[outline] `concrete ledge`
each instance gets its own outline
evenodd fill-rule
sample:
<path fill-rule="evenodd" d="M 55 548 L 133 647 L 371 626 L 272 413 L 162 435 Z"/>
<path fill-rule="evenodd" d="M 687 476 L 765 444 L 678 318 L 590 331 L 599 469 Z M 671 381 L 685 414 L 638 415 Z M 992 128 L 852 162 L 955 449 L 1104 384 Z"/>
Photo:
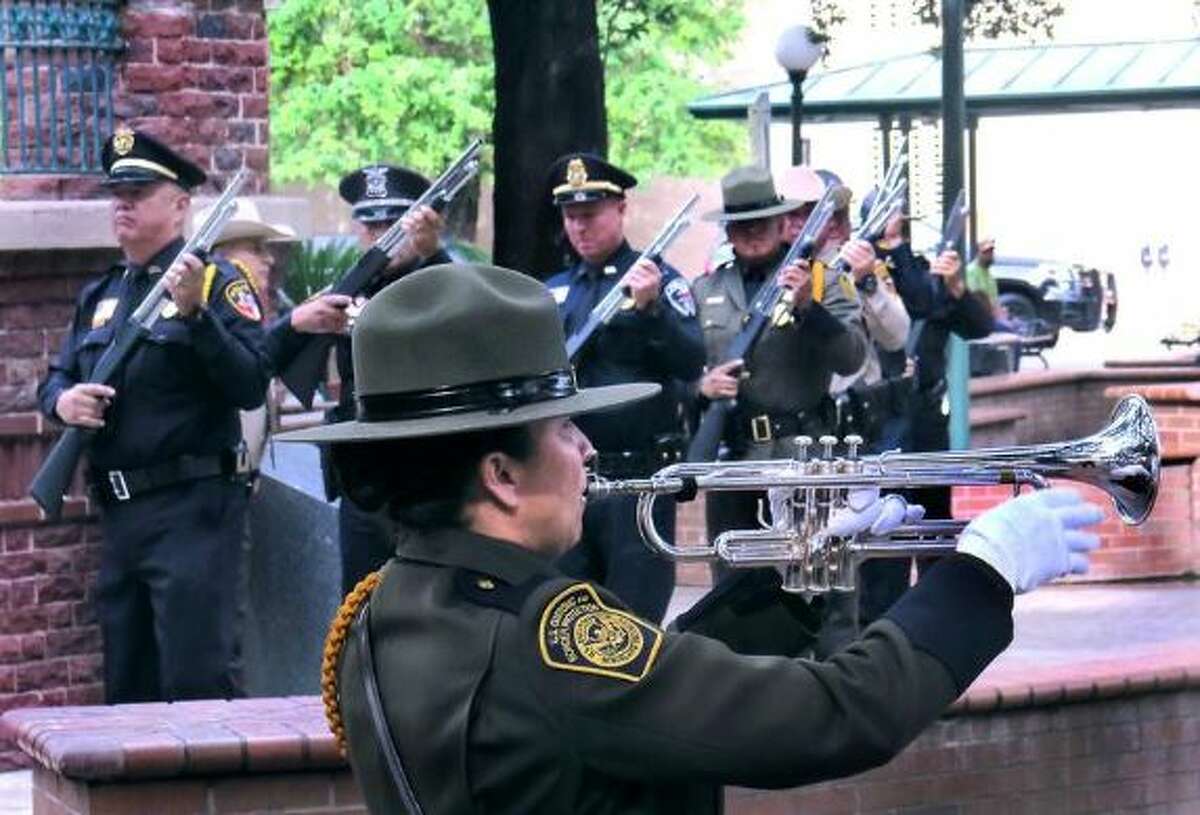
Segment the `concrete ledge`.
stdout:
<path fill-rule="evenodd" d="M 76 780 L 108 781 L 218 774 L 307 771 L 345 768 L 346 764 L 325 721 L 319 697 L 224 700 L 83 707 L 33 708 L 9 711 L 0 718 L 0 735 L 11 739 L 40 765 L 57 774 Z"/>
<path fill-rule="evenodd" d="M 40 249 L 57 249 L 112 248 L 116 243 L 111 231 L 108 200 L 33 200 L 29 201 L 0 201 L 0 251 Z M 303 198 L 271 196 L 253 197 L 264 219 L 291 225 L 302 238 L 312 233 L 309 202 Z M 193 212 L 197 212 L 213 201 L 213 196 L 193 198 Z"/>

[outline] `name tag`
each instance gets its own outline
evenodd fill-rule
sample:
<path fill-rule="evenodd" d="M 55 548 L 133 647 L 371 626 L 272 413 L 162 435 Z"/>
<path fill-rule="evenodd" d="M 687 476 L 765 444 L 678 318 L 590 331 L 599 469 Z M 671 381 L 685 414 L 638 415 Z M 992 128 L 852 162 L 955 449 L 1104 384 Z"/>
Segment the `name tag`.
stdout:
<path fill-rule="evenodd" d="M 560 305 L 564 303 L 567 297 L 569 288 L 568 286 L 559 286 L 550 288 L 550 292 L 556 303 Z"/>
<path fill-rule="evenodd" d="M 91 328 L 94 329 L 104 326 L 113 316 L 118 302 L 118 298 L 105 298 L 98 302 L 91 318 Z"/>
<path fill-rule="evenodd" d="M 713 295 L 706 297 L 705 302 L 706 305 L 718 305 L 724 303 L 726 299 L 723 295 Z"/>

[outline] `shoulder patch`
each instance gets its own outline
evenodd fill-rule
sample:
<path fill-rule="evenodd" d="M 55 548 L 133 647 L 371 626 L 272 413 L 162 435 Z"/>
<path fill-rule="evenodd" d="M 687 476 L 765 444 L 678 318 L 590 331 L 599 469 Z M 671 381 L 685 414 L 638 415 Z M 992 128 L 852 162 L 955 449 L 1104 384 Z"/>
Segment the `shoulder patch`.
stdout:
<path fill-rule="evenodd" d="M 549 290 L 556 304 L 561 305 L 566 301 L 569 290 L 569 286 L 565 285 L 551 287 Z"/>
<path fill-rule="evenodd" d="M 258 322 L 262 321 L 262 312 L 250 284 L 244 279 L 233 280 L 225 289 L 224 294 L 225 299 L 239 315 L 251 321 Z"/>
<path fill-rule="evenodd" d="M 696 313 L 696 306 L 690 289 L 686 281 L 679 277 L 675 277 L 666 284 L 663 291 L 666 300 L 676 312 L 685 318 L 695 317 Z"/>
<path fill-rule="evenodd" d="M 542 614 L 538 631 L 540 653 L 545 664 L 553 669 L 585 673 L 636 682 L 644 678 L 651 668 L 658 653 L 663 636 L 661 630 L 627 612 L 606 606 L 591 585 L 578 583 L 565 589 L 550 600 Z"/>

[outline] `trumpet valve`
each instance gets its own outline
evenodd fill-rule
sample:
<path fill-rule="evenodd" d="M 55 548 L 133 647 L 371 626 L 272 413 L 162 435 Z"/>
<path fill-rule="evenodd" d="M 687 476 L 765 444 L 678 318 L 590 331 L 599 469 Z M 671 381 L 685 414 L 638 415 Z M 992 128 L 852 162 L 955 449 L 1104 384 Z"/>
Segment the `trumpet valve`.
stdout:
<path fill-rule="evenodd" d="M 796 460 L 802 462 L 808 461 L 809 455 L 809 450 L 813 442 L 812 437 L 805 435 L 800 435 L 795 437 L 793 441 L 796 448 Z"/>
<path fill-rule="evenodd" d="M 822 458 L 827 461 L 832 461 L 834 457 L 833 451 L 838 442 L 837 437 L 832 435 L 822 435 L 818 440 L 823 449 L 822 452 Z"/>
<path fill-rule="evenodd" d="M 863 439 L 860 435 L 854 434 L 844 437 L 844 442 L 847 447 L 847 460 L 854 461 L 858 459 L 859 449 L 863 443 Z"/>

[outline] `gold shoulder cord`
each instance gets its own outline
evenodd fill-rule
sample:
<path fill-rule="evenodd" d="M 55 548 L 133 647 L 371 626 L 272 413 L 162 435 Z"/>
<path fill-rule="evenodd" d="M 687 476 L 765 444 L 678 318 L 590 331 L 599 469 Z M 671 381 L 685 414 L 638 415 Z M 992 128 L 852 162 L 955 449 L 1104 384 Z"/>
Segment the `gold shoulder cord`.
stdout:
<path fill-rule="evenodd" d="M 363 578 L 345 598 L 336 613 L 326 638 L 323 653 L 321 673 L 322 700 L 328 725 L 335 738 L 338 749 L 342 756 L 346 756 L 345 733 L 338 702 L 337 672 L 349 629 L 360 609 L 381 580 L 381 572 L 375 571 Z"/>

